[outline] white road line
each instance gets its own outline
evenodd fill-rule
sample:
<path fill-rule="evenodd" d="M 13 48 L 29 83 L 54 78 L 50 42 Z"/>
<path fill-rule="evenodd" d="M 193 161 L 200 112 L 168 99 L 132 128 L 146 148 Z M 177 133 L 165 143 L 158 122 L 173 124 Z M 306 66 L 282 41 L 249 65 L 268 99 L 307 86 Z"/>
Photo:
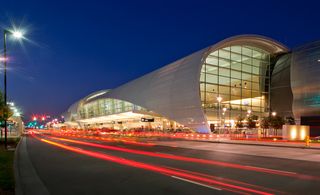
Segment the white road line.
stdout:
<path fill-rule="evenodd" d="M 276 171 L 279 172 L 293 174 L 298 174 L 295 172 L 285 171 L 273 169 L 259 167 L 249 166 L 245 166 L 247 167 L 254 168 L 258 168 L 264 170 Z"/>
<path fill-rule="evenodd" d="M 168 155 L 175 156 L 173 154 L 160 152 L 155 152 L 155 153 Z"/>
<path fill-rule="evenodd" d="M 173 178 L 184 181 L 198 185 L 212 189 L 220 191 L 223 189 L 218 188 L 203 184 L 190 180 L 174 176 L 170 176 Z"/>

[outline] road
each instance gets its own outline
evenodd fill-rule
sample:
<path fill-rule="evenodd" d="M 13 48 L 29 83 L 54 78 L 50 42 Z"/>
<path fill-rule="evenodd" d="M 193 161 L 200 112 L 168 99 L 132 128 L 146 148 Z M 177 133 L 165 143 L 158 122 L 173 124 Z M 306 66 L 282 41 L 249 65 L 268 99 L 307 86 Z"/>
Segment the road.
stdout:
<path fill-rule="evenodd" d="M 241 148 L 237 149 L 237 145 L 231 144 L 223 147 L 231 150 L 238 150 L 238 153 L 226 152 L 220 150 L 216 151 L 202 150 L 172 146 L 163 146 L 155 144 L 145 144 L 133 141 L 114 139 L 104 139 L 92 137 L 79 137 L 44 135 L 33 135 L 27 137 L 27 147 L 30 159 L 39 177 L 51 194 L 171 194 L 268 194 L 318 194 L 320 189 L 320 164 L 317 162 L 268 157 L 246 154 L 241 154 Z M 264 146 L 249 146 L 257 147 L 261 150 Z"/>

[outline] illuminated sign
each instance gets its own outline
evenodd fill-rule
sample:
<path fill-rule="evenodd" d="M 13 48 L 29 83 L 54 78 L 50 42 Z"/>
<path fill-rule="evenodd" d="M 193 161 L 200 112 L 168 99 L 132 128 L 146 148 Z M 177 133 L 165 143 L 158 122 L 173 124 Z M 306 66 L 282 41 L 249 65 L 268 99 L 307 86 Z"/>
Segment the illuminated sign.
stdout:
<path fill-rule="evenodd" d="M 154 122 L 154 118 L 141 118 L 141 122 Z"/>

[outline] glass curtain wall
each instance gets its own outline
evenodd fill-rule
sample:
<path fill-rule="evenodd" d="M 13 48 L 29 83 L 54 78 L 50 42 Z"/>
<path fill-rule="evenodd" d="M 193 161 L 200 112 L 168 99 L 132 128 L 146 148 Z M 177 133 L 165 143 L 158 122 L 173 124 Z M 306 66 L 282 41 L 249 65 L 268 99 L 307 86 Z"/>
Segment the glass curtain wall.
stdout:
<path fill-rule="evenodd" d="M 267 52 L 255 47 L 235 45 L 214 51 L 208 55 L 202 67 L 200 81 L 200 89 L 202 106 L 207 116 L 209 123 L 219 124 L 221 120 L 227 125 L 232 124 L 236 119 L 239 116 L 245 117 L 249 113 L 260 116 L 267 111 L 268 106 L 267 105 L 269 77 L 270 54 Z"/>
<path fill-rule="evenodd" d="M 80 107 L 78 111 L 81 119 L 91 118 L 95 117 L 111 115 L 111 114 L 115 114 L 137 110 L 146 110 L 141 107 L 125 101 L 115 99 L 111 99 L 107 98 L 105 99 L 101 99 L 85 104 L 84 105 Z"/>

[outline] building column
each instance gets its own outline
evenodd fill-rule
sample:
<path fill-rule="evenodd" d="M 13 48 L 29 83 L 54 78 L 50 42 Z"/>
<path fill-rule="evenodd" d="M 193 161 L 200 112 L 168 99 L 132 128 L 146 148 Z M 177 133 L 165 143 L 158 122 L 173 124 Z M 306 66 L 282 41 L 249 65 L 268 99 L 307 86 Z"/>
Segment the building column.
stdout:
<path fill-rule="evenodd" d="M 163 123 L 162 126 L 163 131 L 166 131 L 167 127 L 167 120 L 164 120 L 163 118 L 162 123 Z"/>
<path fill-rule="evenodd" d="M 176 122 L 174 121 L 170 121 L 170 127 L 171 129 L 176 130 Z"/>

